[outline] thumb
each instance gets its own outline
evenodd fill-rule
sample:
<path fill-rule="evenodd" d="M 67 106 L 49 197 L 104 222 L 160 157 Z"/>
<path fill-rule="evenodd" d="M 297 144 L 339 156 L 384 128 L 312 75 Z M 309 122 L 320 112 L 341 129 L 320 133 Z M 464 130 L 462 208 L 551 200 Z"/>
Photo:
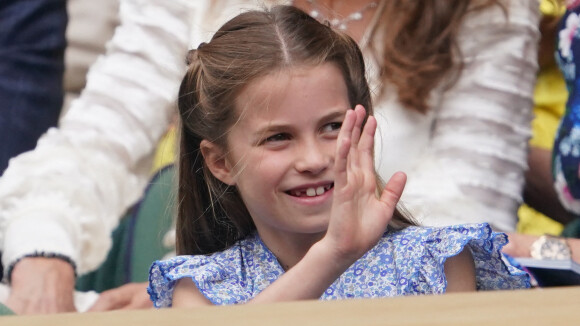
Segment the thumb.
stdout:
<path fill-rule="evenodd" d="M 407 179 L 406 173 L 400 172 L 396 172 L 389 180 L 386 185 L 380 196 L 380 201 L 389 207 L 389 209 L 394 210 L 403 192 Z"/>

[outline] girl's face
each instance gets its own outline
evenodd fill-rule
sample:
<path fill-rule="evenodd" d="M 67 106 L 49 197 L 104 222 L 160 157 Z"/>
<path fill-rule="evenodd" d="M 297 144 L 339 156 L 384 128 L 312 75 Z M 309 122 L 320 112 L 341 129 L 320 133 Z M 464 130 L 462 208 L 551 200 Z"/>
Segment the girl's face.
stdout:
<path fill-rule="evenodd" d="M 236 186 L 252 217 L 263 241 L 305 240 L 304 236 L 315 241 L 323 235 L 328 225 L 333 197 L 334 174 L 333 169 L 337 136 L 346 111 L 350 108 L 345 81 L 341 72 L 334 64 L 327 63 L 322 65 L 293 68 L 260 78 L 250 83 L 237 98 L 235 104 L 240 118 L 229 131 L 227 140 L 228 150 L 222 160 L 215 164 L 208 164 L 214 175 L 227 184 Z"/>

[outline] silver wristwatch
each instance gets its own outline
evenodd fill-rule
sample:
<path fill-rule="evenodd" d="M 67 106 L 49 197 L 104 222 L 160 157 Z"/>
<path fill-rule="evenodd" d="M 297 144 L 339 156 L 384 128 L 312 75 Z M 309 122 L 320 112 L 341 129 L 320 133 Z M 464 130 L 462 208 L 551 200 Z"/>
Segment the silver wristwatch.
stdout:
<path fill-rule="evenodd" d="M 530 253 L 531 257 L 538 259 L 563 260 L 571 259 L 571 250 L 565 238 L 562 238 L 548 235 L 544 235 L 532 243 L 530 249 Z"/>

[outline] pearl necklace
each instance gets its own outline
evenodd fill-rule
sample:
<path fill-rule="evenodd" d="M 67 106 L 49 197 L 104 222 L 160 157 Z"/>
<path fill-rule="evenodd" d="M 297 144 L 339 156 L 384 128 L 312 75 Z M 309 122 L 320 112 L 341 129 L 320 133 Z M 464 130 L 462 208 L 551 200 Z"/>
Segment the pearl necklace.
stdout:
<path fill-rule="evenodd" d="M 332 27 L 336 28 L 343 31 L 347 30 L 348 24 L 353 21 L 359 21 L 363 18 L 366 11 L 376 8 L 378 5 L 376 1 L 371 2 L 367 4 L 358 10 L 349 14 L 345 17 L 341 19 L 335 17 L 331 19 L 324 17 L 318 9 L 320 7 L 316 0 L 305 0 L 314 8 L 308 14 L 319 21 L 328 21 Z M 293 5 L 294 1 L 291 2 Z"/>

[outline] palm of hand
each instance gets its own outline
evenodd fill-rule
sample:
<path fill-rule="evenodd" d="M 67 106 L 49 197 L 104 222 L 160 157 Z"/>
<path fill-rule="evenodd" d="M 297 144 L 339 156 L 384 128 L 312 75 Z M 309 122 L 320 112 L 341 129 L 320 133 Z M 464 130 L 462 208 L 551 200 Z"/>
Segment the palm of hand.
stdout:
<path fill-rule="evenodd" d="M 375 245 L 385 231 L 388 224 L 391 220 L 406 181 L 406 176 L 402 173 L 395 174 L 389 181 L 379 197 L 377 193 L 377 181 L 373 163 L 374 134 L 376 129 L 376 120 L 370 116 L 363 130 L 362 126 L 365 115 L 365 109 L 359 105 L 352 111 L 347 112 L 337 142 L 337 151 L 335 160 L 335 174 L 334 197 L 329 225 L 326 238 L 332 242 L 334 250 L 341 256 L 354 258 L 358 258 Z"/>

